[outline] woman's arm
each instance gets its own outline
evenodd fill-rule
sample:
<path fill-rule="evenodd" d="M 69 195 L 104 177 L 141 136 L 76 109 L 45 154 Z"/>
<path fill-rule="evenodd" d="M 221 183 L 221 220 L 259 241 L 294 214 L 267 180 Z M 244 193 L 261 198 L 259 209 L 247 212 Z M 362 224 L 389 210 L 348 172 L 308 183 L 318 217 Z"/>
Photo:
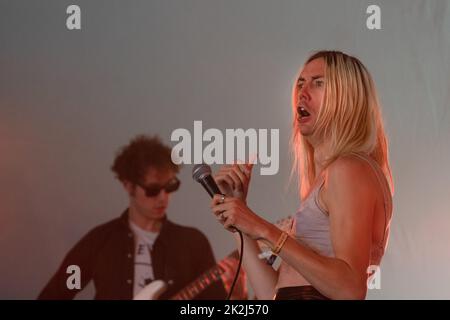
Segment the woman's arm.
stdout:
<path fill-rule="evenodd" d="M 281 258 L 301 273 L 316 289 L 329 298 L 342 299 L 364 299 L 367 291 L 367 269 L 369 265 L 372 235 L 372 222 L 375 205 L 375 191 L 376 185 L 373 180 L 370 170 L 365 164 L 353 158 L 341 158 L 334 162 L 328 169 L 328 177 L 325 185 L 323 201 L 329 211 L 331 239 L 335 255 L 333 258 L 324 257 L 305 247 L 293 239 L 289 239 L 285 244 L 280 254 Z M 279 237 L 279 232 L 271 228 L 265 236 L 267 241 L 273 245 Z"/>
<path fill-rule="evenodd" d="M 340 158 L 329 166 L 327 179 L 324 190 L 324 202 L 330 215 L 330 226 L 331 238 L 335 254 L 334 258 L 322 256 L 294 239 L 288 238 L 279 254 L 282 259 L 300 273 L 319 291 L 326 296 L 333 299 L 361 299 L 365 298 L 367 287 L 367 269 L 369 265 L 372 234 L 372 221 L 375 204 L 375 185 L 369 168 L 361 162 L 352 158 Z M 262 219 L 254 213 L 243 203 L 238 199 L 226 199 L 225 203 L 216 205 L 213 209 L 215 213 L 225 210 L 223 214 L 225 218 L 223 223 L 225 227 L 235 226 L 253 239 L 261 238 L 274 248 L 281 234 L 280 230 Z"/>
<path fill-rule="evenodd" d="M 247 274 L 250 284 L 253 289 L 255 294 L 259 300 L 270 300 L 274 298 L 276 285 L 278 277 L 278 273 L 269 265 L 263 260 L 258 257 L 260 250 L 259 246 L 256 241 L 243 234 L 244 245 L 243 266 Z M 240 238 L 236 232 L 235 236 L 239 250 L 240 250 Z"/>
<path fill-rule="evenodd" d="M 273 268 L 262 260 L 258 258 L 260 251 L 259 246 L 256 241 L 243 234 L 244 245 L 243 266 L 247 274 L 251 285 L 258 299 L 273 299 L 275 292 L 275 288 L 278 274 Z M 250 182 L 253 164 L 235 164 L 233 165 L 224 165 L 214 177 L 223 194 L 230 198 L 237 198 L 245 204 Z M 240 238 L 238 233 L 234 233 L 238 249 L 240 251 Z M 265 221 L 260 219 L 261 225 Z"/>

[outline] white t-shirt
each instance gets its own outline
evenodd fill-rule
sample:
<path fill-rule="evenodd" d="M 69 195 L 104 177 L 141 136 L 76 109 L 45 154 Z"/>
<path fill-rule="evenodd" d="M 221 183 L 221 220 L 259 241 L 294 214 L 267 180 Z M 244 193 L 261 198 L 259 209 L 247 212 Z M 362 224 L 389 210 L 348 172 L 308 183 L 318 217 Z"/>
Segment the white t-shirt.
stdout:
<path fill-rule="evenodd" d="M 154 276 L 151 257 L 151 252 L 156 239 L 159 234 L 158 232 L 153 232 L 145 230 L 137 226 L 137 225 L 130 221 L 130 227 L 133 232 L 135 236 L 135 240 L 136 246 L 135 245 L 134 265 L 134 284 L 133 291 L 135 296 L 148 284 L 154 280 Z"/>

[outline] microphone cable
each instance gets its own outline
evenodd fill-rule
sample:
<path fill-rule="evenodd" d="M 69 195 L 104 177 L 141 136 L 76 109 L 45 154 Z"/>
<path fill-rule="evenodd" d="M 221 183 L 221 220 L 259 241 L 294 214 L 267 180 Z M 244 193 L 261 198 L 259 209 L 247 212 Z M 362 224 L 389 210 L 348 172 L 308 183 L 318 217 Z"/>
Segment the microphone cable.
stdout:
<path fill-rule="evenodd" d="M 244 246 L 243 245 L 244 239 L 241 231 L 236 229 L 239 234 L 240 240 L 240 250 L 239 261 L 236 273 L 231 287 L 227 297 L 226 300 L 230 300 L 232 294 L 236 283 L 239 276 L 240 271 L 242 263 Z"/>

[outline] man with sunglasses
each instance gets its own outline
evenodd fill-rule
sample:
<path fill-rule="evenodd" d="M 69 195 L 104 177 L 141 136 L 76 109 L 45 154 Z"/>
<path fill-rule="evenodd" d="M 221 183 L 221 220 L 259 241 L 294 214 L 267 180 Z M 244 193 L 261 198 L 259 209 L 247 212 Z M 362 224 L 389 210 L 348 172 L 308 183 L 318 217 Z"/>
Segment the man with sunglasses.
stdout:
<path fill-rule="evenodd" d="M 126 146 L 122 148 L 115 159 L 111 169 L 122 184 L 129 197 L 129 205 L 120 217 L 95 228 L 82 238 L 68 254 L 57 272 L 39 295 L 39 299 L 71 299 L 86 286 L 90 279 L 94 281 L 96 292 L 95 299 L 132 299 L 147 285 L 156 279 L 162 280 L 169 285 L 160 298 L 169 299 L 204 272 L 216 264 L 210 244 L 206 237 L 197 229 L 178 225 L 168 220 L 166 214 L 171 194 L 179 188 L 180 182 L 176 176 L 180 168 L 171 161 L 171 149 L 161 143 L 158 137 L 138 136 Z M 226 293 L 221 281 L 215 281 L 194 298 L 199 299 L 225 299 Z M 81 269 L 81 285 L 79 289 L 69 289 L 67 268 L 73 264 Z"/>

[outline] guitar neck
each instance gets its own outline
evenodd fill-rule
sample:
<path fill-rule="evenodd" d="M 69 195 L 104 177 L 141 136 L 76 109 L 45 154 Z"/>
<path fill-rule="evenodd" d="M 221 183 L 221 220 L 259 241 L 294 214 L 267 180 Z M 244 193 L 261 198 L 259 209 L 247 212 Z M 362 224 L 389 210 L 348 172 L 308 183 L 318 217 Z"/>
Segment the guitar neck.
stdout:
<path fill-rule="evenodd" d="M 194 298 L 214 283 L 221 280 L 221 276 L 225 271 L 217 264 L 208 270 L 172 297 L 171 300 L 191 300 Z M 292 217 L 290 216 L 277 222 L 276 226 L 282 230 L 290 230 L 293 222 Z M 224 260 L 228 258 L 232 258 L 239 259 L 239 253 L 237 249 L 227 256 Z"/>
<path fill-rule="evenodd" d="M 216 282 L 221 280 L 221 276 L 225 271 L 217 263 L 215 266 L 209 269 L 176 294 L 170 300 L 191 300 L 209 287 Z M 239 253 L 237 249 L 230 254 L 225 259 L 232 257 L 232 258 L 239 259 Z"/>

